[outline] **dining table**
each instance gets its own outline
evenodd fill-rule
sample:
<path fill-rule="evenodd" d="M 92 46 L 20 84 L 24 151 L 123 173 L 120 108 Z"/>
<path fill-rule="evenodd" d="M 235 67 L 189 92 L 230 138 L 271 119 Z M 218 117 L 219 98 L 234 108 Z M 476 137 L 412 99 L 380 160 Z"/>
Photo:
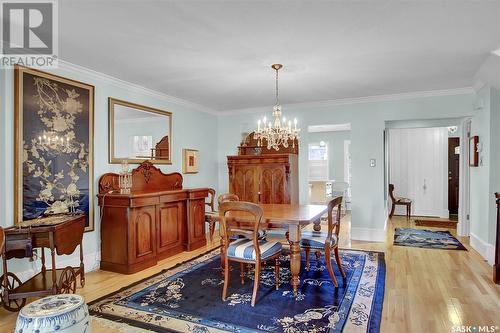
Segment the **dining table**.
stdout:
<path fill-rule="evenodd" d="M 275 229 L 286 230 L 286 234 L 290 247 L 290 255 L 291 285 L 296 296 L 300 283 L 299 277 L 301 266 L 301 251 L 300 247 L 301 233 L 302 229 L 308 225 L 313 224 L 313 228 L 316 232 L 321 230 L 321 218 L 327 211 L 327 205 L 278 204 L 257 204 L 263 209 L 263 216 L 261 224 L 263 228 L 270 230 Z M 234 218 L 243 221 L 249 216 L 242 212 L 229 212 L 225 217 Z M 220 222 L 220 217 L 216 214 L 212 214 L 210 218 L 214 218 Z M 221 262 L 224 262 L 224 251 L 221 250 Z M 221 248 L 224 249 L 224 243 Z M 225 240 L 221 237 L 222 242 Z"/>

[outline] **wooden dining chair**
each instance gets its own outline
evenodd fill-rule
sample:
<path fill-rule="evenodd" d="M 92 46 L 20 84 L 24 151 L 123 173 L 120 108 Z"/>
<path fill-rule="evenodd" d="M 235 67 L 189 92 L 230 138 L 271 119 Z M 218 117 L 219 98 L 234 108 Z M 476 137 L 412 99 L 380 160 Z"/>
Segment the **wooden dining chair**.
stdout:
<path fill-rule="evenodd" d="M 235 194 L 230 193 L 227 193 L 219 195 L 218 200 L 218 205 L 220 206 L 222 203 L 227 202 L 235 201 L 239 201 L 239 197 Z"/>
<path fill-rule="evenodd" d="M 338 248 L 340 227 L 342 196 L 335 198 L 328 203 L 327 213 L 328 215 L 328 232 L 315 231 L 303 232 L 300 244 L 301 248 L 305 250 L 306 256 L 306 270 L 309 271 L 310 267 L 310 258 L 309 258 L 311 250 L 315 250 L 317 261 L 319 262 L 321 255 L 321 251 L 323 251 L 325 255 L 325 260 L 330 277 L 335 287 L 339 287 L 333 271 L 331 260 L 331 251 L 334 251 L 336 261 L 342 276 L 344 279 L 346 276 L 339 254 Z M 333 214 L 334 208 L 337 208 L 335 219 L 333 219 Z"/>
<path fill-rule="evenodd" d="M 216 191 L 214 189 L 210 188 L 209 187 L 208 192 L 209 194 L 208 199 L 205 203 L 209 210 L 205 212 L 205 222 L 208 224 L 209 228 L 209 236 L 210 242 L 213 242 L 213 237 L 215 230 L 216 219 L 215 215 L 218 215 L 218 212 L 215 211 L 215 206 L 214 204 Z"/>
<path fill-rule="evenodd" d="M 222 244 L 224 256 L 224 285 L 223 289 L 222 300 L 226 301 L 229 283 L 229 275 L 230 271 L 229 262 L 234 261 L 240 263 L 240 273 L 241 283 L 244 284 L 245 268 L 246 263 L 255 265 L 255 269 L 254 282 L 251 306 L 255 306 L 257 292 L 259 286 L 261 267 L 264 262 L 269 262 L 274 260 L 276 289 L 279 289 L 279 275 L 280 267 L 279 256 L 281 255 L 282 245 L 279 241 L 269 241 L 259 238 L 259 231 L 262 226 L 262 220 L 263 212 L 262 208 L 255 204 L 248 202 L 229 201 L 221 203 L 219 210 L 222 234 Z M 233 218 L 229 218 L 225 215 L 231 212 L 239 212 L 245 213 L 244 221 Z M 244 237 L 234 239 L 234 236 L 242 236 Z"/>
<path fill-rule="evenodd" d="M 390 210 L 389 218 L 393 217 L 396 206 L 399 205 L 406 206 L 406 215 L 407 219 L 411 219 L 411 212 L 412 200 L 407 198 L 399 197 L 395 197 L 394 194 L 394 186 L 393 184 L 389 184 L 389 195 L 391 199 L 392 203 L 391 212 Z"/>
<path fill-rule="evenodd" d="M 218 204 L 219 208 L 220 206 L 223 202 L 230 202 L 239 201 L 239 197 L 236 194 L 227 193 L 220 195 L 218 198 Z M 258 237 L 261 239 L 265 238 L 267 235 L 267 231 L 263 229 L 259 229 Z M 240 238 L 243 236 L 234 236 L 234 238 Z"/>

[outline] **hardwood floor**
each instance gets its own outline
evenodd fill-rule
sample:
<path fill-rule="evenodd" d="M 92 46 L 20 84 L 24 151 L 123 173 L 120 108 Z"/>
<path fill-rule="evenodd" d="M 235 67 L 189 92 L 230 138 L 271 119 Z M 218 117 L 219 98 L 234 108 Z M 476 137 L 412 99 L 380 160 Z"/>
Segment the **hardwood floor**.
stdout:
<path fill-rule="evenodd" d="M 415 227 L 413 220 L 409 222 L 403 217 L 395 217 L 389 222 L 386 243 L 376 243 L 356 241 L 350 242 L 348 237 L 350 216 L 346 215 L 342 221 L 340 248 L 349 248 L 380 251 L 385 252 L 387 269 L 386 284 L 381 332 L 453 332 L 454 325 L 489 326 L 498 326 L 495 331 L 500 331 L 500 287 L 492 283 L 492 269 L 475 250 L 470 249 L 467 238 L 457 237 L 470 251 L 460 251 L 428 249 L 394 246 L 392 244 L 395 227 Z M 183 253 L 163 261 L 154 267 L 132 275 L 124 275 L 102 271 L 88 273 L 86 286 L 76 290 L 88 302 L 121 288 L 204 252 L 206 247 L 190 253 Z M 17 313 L 10 313 L 2 309 L 0 313 L 0 332 L 10 332 L 14 330 Z M 120 332 L 95 322 L 92 322 L 92 333 L 111 332 Z M 449 230 L 456 236 L 456 230 Z"/>

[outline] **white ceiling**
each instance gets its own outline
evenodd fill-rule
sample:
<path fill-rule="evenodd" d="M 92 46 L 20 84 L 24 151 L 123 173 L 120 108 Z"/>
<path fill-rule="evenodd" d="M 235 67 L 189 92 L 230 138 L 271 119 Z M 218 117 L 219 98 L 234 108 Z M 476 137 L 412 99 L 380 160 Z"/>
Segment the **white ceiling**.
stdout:
<path fill-rule="evenodd" d="M 471 87 L 473 75 L 487 56 L 500 46 L 500 1 L 494 1 L 314 1 L 129 1 L 59 0 L 60 58 L 67 61 L 179 98 L 219 111 L 228 111 L 272 105 L 274 101 L 274 74 L 269 66 L 277 62 L 285 64 L 280 80 L 281 99 L 283 104 L 299 103 L 411 92 Z"/>

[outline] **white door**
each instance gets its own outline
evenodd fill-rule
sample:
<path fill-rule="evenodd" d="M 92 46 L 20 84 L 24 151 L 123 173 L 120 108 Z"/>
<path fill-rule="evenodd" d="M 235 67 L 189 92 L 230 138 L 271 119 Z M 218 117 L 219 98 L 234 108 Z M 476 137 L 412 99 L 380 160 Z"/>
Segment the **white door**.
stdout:
<path fill-rule="evenodd" d="M 391 129 L 389 136 L 389 161 L 390 167 L 389 180 L 395 187 L 395 196 L 404 197 L 412 199 L 412 215 L 419 216 L 429 216 L 448 217 L 447 200 L 447 155 L 448 135 L 447 128 L 421 128 L 417 129 Z M 397 207 L 396 215 L 405 215 L 404 207 Z"/>

